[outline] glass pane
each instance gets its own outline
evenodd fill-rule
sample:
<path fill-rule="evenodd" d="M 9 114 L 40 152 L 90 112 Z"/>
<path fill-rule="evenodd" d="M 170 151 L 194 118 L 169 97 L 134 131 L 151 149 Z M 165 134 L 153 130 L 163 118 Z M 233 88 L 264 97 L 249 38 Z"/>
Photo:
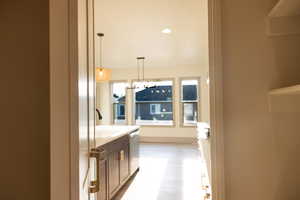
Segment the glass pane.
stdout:
<path fill-rule="evenodd" d="M 113 106 L 114 112 L 113 111 L 114 115 L 113 117 L 114 121 L 114 124 L 125 124 L 126 122 L 125 104 L 117 103 L 116 102 Z"/>
<path fill-rule="evenodd" d="M 126 89 L 128 85 L 126 82 L 117 82 L 112 84 L 112 93 L 113 111 L 113 123 L 116 124 L 125 124 L 126 122 Z"/>
<path fill-rule="evenodd" d="M 198 107 L 196 102 L 192 103 L 183 103 L 183 111 L 184 125 L 193 125 L 197 123 L 198 119 Z"/>
<path fill-rule="evenodd" d="M 173 125 L 173 81 L 152 81 L 150 82 L 137 82 L 133 84 L 137 87 L 135 90 L 135 114 L 136 124 L 141 125 Z"/>
<path fill-rule="evenodd" d="M 198 98 L 198 80 L 184 80 L 181 82 L 182 92 L 182 100 L 185 101 L 196 101 Z"/>
<path fill-rule="evenodd" d="M 126 101 L 126 89 L 128 85 L 127 83 L 121 82 L 119 83 L 113 83 L 112 86 L 112 93 L 113 103 L 118 103 L 120 102 L 125 103 Z"/>

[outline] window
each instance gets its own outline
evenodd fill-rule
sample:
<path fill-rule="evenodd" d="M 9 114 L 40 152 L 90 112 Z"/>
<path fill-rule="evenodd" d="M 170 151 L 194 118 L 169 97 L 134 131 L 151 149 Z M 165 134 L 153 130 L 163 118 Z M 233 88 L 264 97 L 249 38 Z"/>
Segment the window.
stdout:
<path fill-rule="evenodd" d="M 199 120 L 199 88 L 200 80 L 198 79 L 182 79 L 181 82 L 181 123 L 185 126 L 195 126 Z"/>
<path fill-rule="evenodd" d="M 127 82 L 112 82 L 111 89 L 112 87 L 112 100 L 113 114 L 112 118 L 113 120 L 113 124 L 125 124 L 127 123 L 126 114 L 126 89 L 128 85 Z"/>
<path fill-rule="evenodd" d="M 161 104 L 150 104 L 150 113 L 153 115 L 162 113 L 161 112 Z"/>
<path fill-rule="evenodd" d="M 158 81 L 148 81 L 147 83 L 139 82 L 134 82 L 133 85 L 137 88 L 134 89 L 135 103 L 135 121 L 137 125 L 154 125 L 171 126 L 174 124 L 173 120 L 174 116 L 173 115 L 173 80 L 160 80 Z M 145 87 L 146 84 L 149 87 Z"/>

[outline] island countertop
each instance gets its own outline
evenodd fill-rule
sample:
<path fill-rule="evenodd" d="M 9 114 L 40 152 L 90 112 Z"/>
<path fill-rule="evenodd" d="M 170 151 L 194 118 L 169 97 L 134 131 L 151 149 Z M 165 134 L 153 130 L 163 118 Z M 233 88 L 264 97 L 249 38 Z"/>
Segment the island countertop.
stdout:
<path fill-rule="evenodd" d="M 96 145 L 98 147 L 113 141 L 124 136 L 133 132 L 134 132 L 140 128 L 139 126 L 121 126 L 103 125 L 98 125 L 100 126 L 96 126 L 96 131 L 95 135 Z"/>

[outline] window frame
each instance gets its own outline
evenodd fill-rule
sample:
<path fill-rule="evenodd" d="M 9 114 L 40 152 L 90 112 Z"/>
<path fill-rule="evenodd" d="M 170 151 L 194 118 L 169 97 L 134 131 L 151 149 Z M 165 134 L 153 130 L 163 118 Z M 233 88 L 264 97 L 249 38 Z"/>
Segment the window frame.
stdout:
<path fill-rule="evenodd" d="M 201 77 L 180 77 L 179 80 L 179 109 L 180 117 L 179 119 L 180 123 L 180 127 L 185 128 L 193 128 L 197 127 L 197 123 L 201 121 L 202 118 L 201 113 Z M 196 80 L 198 81 L 197 96 L 197 100 L 195 101 L 183 101 L 183 91 L 182 82 L 188 80 Z M 197 122 L 194 124 L 185 124 L 184 121 L 184 107 L 183 109 L 184 103 L 190 103 L 197 103 Z"/>
<path fill-rule="evenodd" d="M 109 98 L 110 106 L 110 123 L 115 126 L 120 125 L 129 125 L 129 121 L 128 118 L 129 114 L 128 107 L 129 109 L 128 102 L 128 94 L 127 89 L 125 89 L 126 99 L 124 104 L 125 106 L 125 120 L 124 124 L 116 124 L 114 118 L 114 105 L 115 103 L 113 101 L 113 87 L 114 83 L 124 83 L 128 84 L 129 87 L 132 84 L 127 80 L 111 80 L 110 82 L 109 80 L 110 87 L 109 85 L 110 90 L 109 94 L 110 100 Z"/>
<path fill-rule="evenodd" d="M 176 103 L 176 93 L 175 95 L 176 89 L 175 90 L 176 84 L 176 79 L 174 78 L 148 78 L 150 79 L 145 79 L 145 81 L 158 81 L 171 81 L 172 83 L 172 102 L 171 100 L 172 106 L 172 116 L 173 118 L 172 123 L 173 121 L 172 125 L 158 125 L 152 124 L 147 125 L 139 124 L 136 123 L 136 101 L 135 91 L 133 88 L 132 93 L 132 115 L 132 124 L 135 125 L 143 127 L 156 127 L 160 128 L 162 127 L 169 128 L 167 127 L 172 128 L 176 127 L 177 122 L 176 115 L 176 107 L 175 109 Z M 132 80 L 131 81 L 131 86 L 134 86 L 134 83 L 137 82 L 142 82 L 142 80 L 134 79 Z M 154 102 L 153 104 L 155 104 Z"/>

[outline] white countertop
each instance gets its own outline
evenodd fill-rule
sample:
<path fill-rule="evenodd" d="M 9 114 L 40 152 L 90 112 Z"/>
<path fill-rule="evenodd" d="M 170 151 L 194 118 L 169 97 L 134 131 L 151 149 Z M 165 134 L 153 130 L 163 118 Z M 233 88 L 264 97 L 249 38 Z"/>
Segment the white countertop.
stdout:
<path fill-rule="evenodd" d="M 210 126 L 208 123 L 204 122 L 198 122 L 197 125 L 198 139 L 202 139 L 207 140 L 209 138 Z"/>
<path fill-rule="evenodd" d="M 96 145 L 97 147 L 108 143 L 128 134 L 129 134 L 140 128 L 139 126 L 120 126 L 98 125 L 100 126 L 96 126 L 96 135 L 95 133 L 96 139 Z"/>

